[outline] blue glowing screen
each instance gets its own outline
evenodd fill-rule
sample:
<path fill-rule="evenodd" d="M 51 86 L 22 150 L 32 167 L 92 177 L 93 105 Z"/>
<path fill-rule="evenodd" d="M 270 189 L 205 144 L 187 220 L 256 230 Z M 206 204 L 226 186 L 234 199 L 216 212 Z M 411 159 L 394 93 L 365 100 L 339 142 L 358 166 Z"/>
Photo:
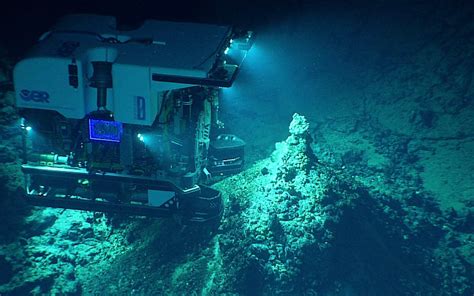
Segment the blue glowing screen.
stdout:
<path fill-rule="evenodd" d="M 121 122 L 101 120 L 89 119 L 89 136 L 90 140 L 104 141 L 113 142 L 120 142 L 122 133 L 123 131 L 123 127 Z"/>

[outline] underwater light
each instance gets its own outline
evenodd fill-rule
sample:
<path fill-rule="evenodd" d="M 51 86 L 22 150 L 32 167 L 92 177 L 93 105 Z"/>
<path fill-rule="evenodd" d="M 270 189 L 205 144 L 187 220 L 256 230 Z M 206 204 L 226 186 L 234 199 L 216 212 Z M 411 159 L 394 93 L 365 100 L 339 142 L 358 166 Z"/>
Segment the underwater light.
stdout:
<path fill-rule="evenodd" d="M 139 134 L 138 132 L 137 137 L 141 142 L 144 142 L 144 136 L 140 133 Z"/>
<path fill-rule="evenodd" d="M 230 47 L 227 47 L 224 52 L 225 55 L 227 55 L 230 49 Z"/>
<path fill-rule="evenodd" d="M 26 120 L 23 118 L 21 118 L 20 121 L 20 127 L 21 129 L 26 131 L 28 132 L 32 130 L 32 127 L 28 125 L 27 124 Z"/>

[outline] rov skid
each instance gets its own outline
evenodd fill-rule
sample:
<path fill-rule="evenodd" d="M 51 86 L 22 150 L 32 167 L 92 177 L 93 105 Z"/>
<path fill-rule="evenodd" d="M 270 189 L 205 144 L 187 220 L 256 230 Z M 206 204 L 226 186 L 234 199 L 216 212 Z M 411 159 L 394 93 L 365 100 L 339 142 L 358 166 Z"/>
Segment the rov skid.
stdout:
<path fill-rule="evenodd" d="M 219 89 L 232 86 L 244 58 L 252 43 L 252 32 L 238 31 L 226 26 L 148 20 L 135 27 L 125 27 L 113 17 L 93 15 L 70 15 L 61 19 L 14 68 L 14 83 L 17 106 L 22 117 L 24 152 L 23 170 L 27 181 L 27 199 L 32 205 L 105 212 L 117 212 L 135 216 L 164 216 L 179 215 L 188 221 L 203 222 L 219 218 L 223 207 L 220 193 L 204 184 L 215 175 L 231 174 L 240 170 L 244 163 L 244 141 L 234 135 L 226 133 L 219 118 Z"/>

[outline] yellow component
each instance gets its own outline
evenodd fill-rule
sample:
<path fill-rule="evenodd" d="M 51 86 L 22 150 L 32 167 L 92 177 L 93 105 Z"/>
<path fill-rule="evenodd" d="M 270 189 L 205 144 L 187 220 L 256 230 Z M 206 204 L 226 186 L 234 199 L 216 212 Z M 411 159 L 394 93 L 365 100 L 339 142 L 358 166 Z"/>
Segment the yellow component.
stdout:
<path fill-rule="evenodd" d="M 40 162 L 50 163 L 54 163 L 55 157 L 57 155 L 53 154 L 41 154 L 40 157 Z"/>

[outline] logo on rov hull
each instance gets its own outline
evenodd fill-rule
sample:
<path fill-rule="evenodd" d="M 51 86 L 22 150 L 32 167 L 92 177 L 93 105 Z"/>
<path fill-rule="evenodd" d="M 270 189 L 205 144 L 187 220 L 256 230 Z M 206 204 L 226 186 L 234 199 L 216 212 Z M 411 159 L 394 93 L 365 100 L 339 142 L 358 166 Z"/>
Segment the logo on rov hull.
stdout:
<path fill-rule="evenodd" d="M 31 101 L 38 103 L 49 103 L 49 99 L 50 97 L 48 93 L 44 91 L 28 90 L 24 89 L 19 92 L 21 99 L 28 102 Z"/>

